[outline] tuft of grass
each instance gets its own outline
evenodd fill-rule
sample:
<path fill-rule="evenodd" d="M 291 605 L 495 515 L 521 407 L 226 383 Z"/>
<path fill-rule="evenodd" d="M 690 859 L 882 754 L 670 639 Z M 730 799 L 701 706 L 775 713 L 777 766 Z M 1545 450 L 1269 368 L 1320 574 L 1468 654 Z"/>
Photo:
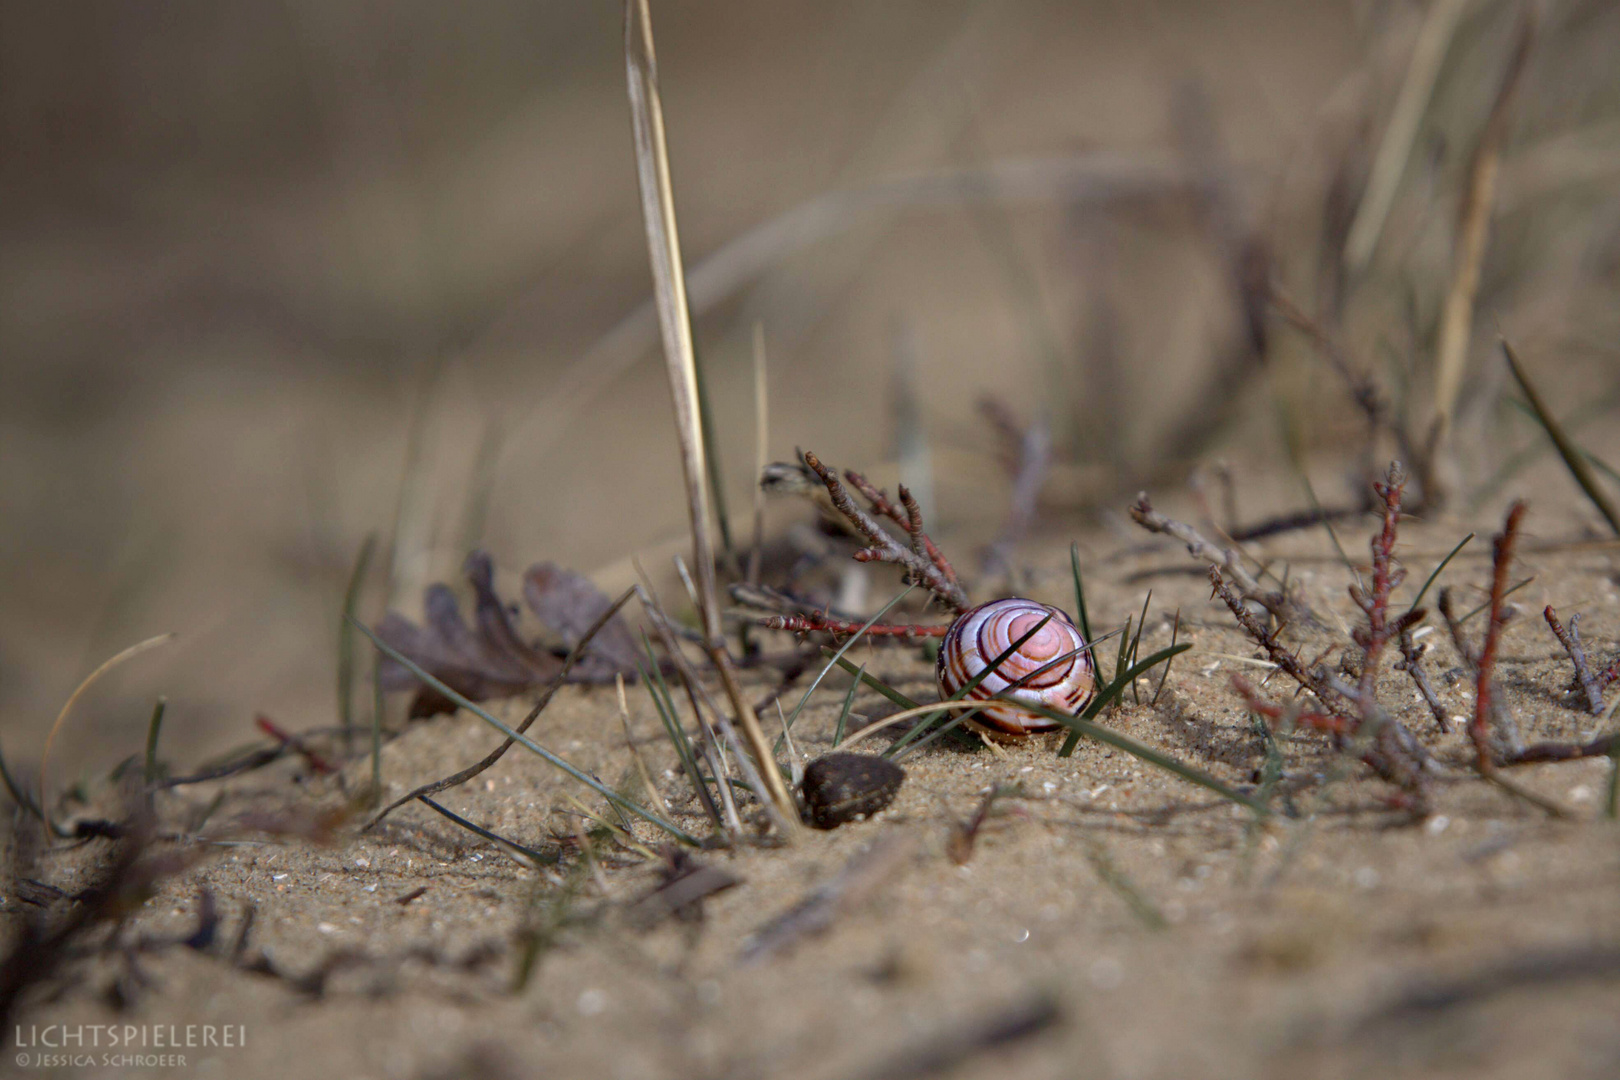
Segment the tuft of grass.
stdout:
<path fill-rule="evenodd" d="M 635 803 L 582 770 L 506 724 L 475 703 L 423 669 L 413 661 L 384 642 L 372 630 L 355 620 L 350 621 L 383 653 L 400 664 L 419 680 L 486 723 L 509 739 L 540 757 L 549 764 L 584 784 L 609 801 L 663 830 L 682 843 L 698 847 L 698 841 L 679 827 Z"/>
<path fill-rule="evenodd" d="M 1567 468 L 1579 486 L 1602 515 L 1616 535 L 1620 537 L 1620 517 L 1593 475 L 1586 456 L 1563 429 L 1530 380 L 1514 350 L 1505 337 L 1500 337 L 1499 344 L 1506 361 L 1541 425 L 1554 445 Z"/>
<path fill-rule="evenodd" d="M 651 673 L 637 666 L 644 685 L 665 728 L 666 733 L 699 800 L 714 827 L 718 830 L 722 828 L 722 818 L 704 781 L 692 745 L 679 721 L 679 716 L 657 664 L 650 642 L 644 632 L 643 639 L 651 667 Z"/>

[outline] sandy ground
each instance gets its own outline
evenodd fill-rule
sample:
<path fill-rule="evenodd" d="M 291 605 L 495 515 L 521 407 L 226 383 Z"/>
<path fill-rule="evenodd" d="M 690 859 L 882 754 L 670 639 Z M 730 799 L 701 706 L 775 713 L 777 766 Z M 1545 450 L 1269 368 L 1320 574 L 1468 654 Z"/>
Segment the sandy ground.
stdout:
<path fill-rule="evenodd" d="M 139 748 L 155 694 L 170 696 L 161 756 L 179 773 L 250 737 L 260 712 L 294 732 L 332 725 L 340 596 L 365 536 L 382 538 L 359 612 L 407 611 L 477 543 L 494 553 L 505 589 L 527 563 L 548 558 L 623 589 L 634 552 L 658 575 L 685 544 L 685 514 L 653 332 L 616 337 L 647 292 L 615 6 L 289 3 L 88 17 L 66 5 L 0 6 L 0 231 L 0 730 L 8 763 L 31 775 L 55 712 L 85 673 L 130 641 L 177 629 L 180 641 L 116 671 L 78 704 L 52 758 L 52 794 L 83 784 L 93 813 L 113 809 L 107 771 Z M 603 842 L 594 867 L 571 847 L 580 786 L 521 751 L 442 801 L 454 813 L 563 859 L 537 871 L 417 805 L 370 833 L 173 847 L 201 859 L 137 910 L 122 942 L 190 935 L 208 895 L 222 920 L 208 951 L 173 946 L 79 960 L 69 981 L 30 996 L 0 1064 L 8 1075 L 127 1075 L 123 1065 L 39 1065 L 36 1029 L 54 1023 L 239 1025 L 248 1044 L 145 1069 L 151 1075 L 438 1077 L 1088 1076 L 1134 1077 L 1620 1076 L 1620 830 L 1601 816 L 1609 767 L 1590 761 L 1516 771 L 1563 819 L 1465 777 L 1437 782 L 1432 815 L 1416 825 L 1386 807 L 1387 789 L 1302 735 L 1285 746 L 1293 813 L 1263 822 L 1120 753 L 1090 744 L 1059 760 L 1055 740 L 917 755 L 895 803 L 871 823 L 698 857 L 743 883 L 704 902 L 702 922 L 642 926 L 627 912 L 658 880 L 658 861 Z M 1161 509 L 1196 518 L 1187 475 L 1224 457 L 1247 521 L 1302 505 L 1277 424 L 1289 409 L 1324 503 L 1351 499 L 1343 448 L 1362 431 L 1338 380 L 1281 320 L 1237 413 L 1190 458 L 1159 453 L 1240 331 L 1218 232 L 1185 205 L 1037 197 L 1003 209 L 979 203 L 840 217 L 804 245 L 779 248 L 697 317 L 736 521 L 753 484 L 753 325 L 770 335 L 771 457 L 804 446 L 892 485 L 906 437 L 929 447 L 931 530 L 968 573 L 1005 518 L 1008 490 L 975 402 L 986 391 L 1054 423 L 1058 452 L 1038 533 L 1014 553 L 1026 595 L 1069 604 L 1068 542 L 1079 540 L 1095 624 L 1118 627 L 1154 589 L 1144 646 L 1165 646 L 1178 608 L 1186 641 L 1157 707 L 1128 698 L 1105 721 L 1232 784 L 1251 786 L 1265 751 L 1228 678 L 1266 674 L 1185 554 L 1128 524 L 1129 478 L 1150 477 Z M 692 266 L 813 199 L 924 172 L 1103 153 L 1159 166 L 1189 156 L 1180 108 L 1204 102 L 1236 196 L 1232 223 L 1264 229 L 1279 280 L 1311 311 L 1326 294 L 1321 240 L 1363 182 L 1424 9 L 1416 4 L 921 3 L 777 5 L 655 5 L 682 233 Z M 1616 303 L 1614 6 L 1551 4 L 1507 145 L 1461 415 L 1465 481 L 1478 482 L 1542 433 L 1506 406 L 1494 329 L 1511 333 L 1560 416 L 1600 400 L 1613 379 Z M 1445 576 L 1476 604 L 1506 497 L 1532 498 L 1500 682 L 1528 740 L 1591 732 L 1540 608 L 1584 612 L 1583 635 L 1605 663 L 1620 651 L 1620 551 L 1546 451 L 1484 508 L 1402 531 L 1409 592 L 1465 532 L 1480 533 Z M 1341 315 L 1347 345 L 1413 413 L 1426 409 L 1433 322 L 1451 273 L 1458 189 L 1517 19 L 1513 5 L 1479 5 L 1464 22 L 1372 272 Z M 294 763 L 158 796 L 162 821 L 185 832 L 341 811 L 371 772 L 362 756 L 337 781 Z M 532 729 L 543 744 L 640 796 L 610 690 L 568 688 Z M 871 895 L 782 957 L 743 964 L 750 937 L 874 846 L 886 854 Z M 391 795 L 478 759 L 493 733 L 466 714 L 414 724 L 382 750 Z M 1254 545 L 1303 585 L 1329 628 L 1300 633 L 1309 652 L 1343 637 L 1349 575 L 1318 531 Z M 682 826 L 702 828 L 645 692 L 630 688 L 631 726 Z M 70 894 L 94 881 L 107 842 L 54 849 L 29 873 Z M 1388 673 L 1382 699 L 1461 772 L 1463 738 L 1438 733 L 1402 676 Z M 914 649 L 861 650 L 856 657 L 915 697 L 930 694 L 931 670 Z M 830 676 L 801 718 L 801 751 L 823 753 L 848 683 Z M 962 866 L 948 857 L 952 832 L 996 785 L 1012 785 Z M 1429 670 L 1452 712 L 1472 708 L 1450 644 L 1435 630 Z M 7 881 L 0 922 L 10 937 L 43 890 Z M 1620 429 L 1605 412 L 1578 437 L 1606 461 L 1620 460 Z M 527 987 L 513 991 L 524 940 L 543 942 Z M 1340 528 L 1352 558 L 1365 560 L 1367 521 Z M 1029 1034 L 970 1054 L 975 1034 Z M 771 536 L 806 513 L 773 508 Z"/>
<path fill-rule="evenodd" d="M 802 836 L 791 846 L 703 854 L 743 883 L 706 901 L 701 922 L 640 927 L 626 909 L 657 882 L 654 862 L 605 844 L 596 873 L 575 854 L 539 873 L 417 806 L 402 810 L 372 835 L 343 830 L 331 846 L 278 841 L 217 849 L 142 908 L 125 937 L 186 933 L 196 924 L 199 889 L 213 893 L 224 921 L 212 956 L 176 947 L 141 957 L 137 990 L 121 962 L 97 961 L 59 999 L 30 1006 L 25 1023 L 241 1023 L 246 1048 L 197 1053 L 175 1074 L 285 1075 L 291 1054 L 311 1074 L 359 1077 L 590 1075 L 622 1077 L 911 1075 L 926 1051 L 977 1025 L 1054 1009 L 1055 1019 L 1026 1038 L 952 1062 L 958 1076 L 1612 1076 L 1620 1066 L 1616 929 L 1620 908 L 1620 832 L 1599 813 L 1609 782 L 1607 760 L 1529 767 L 1515 778 L 1570 812 L 1564 821 L 1466 776 L 1466 738 L 1439 734 L 1403 676 L 1383 680 L 1382 695 L 1459 777 L 1438 783 L 1432 817 L 1415 826 L 1387 808 L 1388 789 L 1302 734 L 1286 744 L 1285 782 L 1296 814 L 1258 823 L 1247 813 L 1118 752 L 1088 743 L 1064 761 L 1050 736 L 992 750 L 932 749 L 912 759 L 897 801 L 872 821 Z M 1175 608 L 1194 650 L 1178 658 L 1158 708 L 1127 699 L 1107 723 L 1237 785 L 1252 785 L 1265 750 L 1226 680 L 1255 654 L 1178 550 L 1123 533 L 1082 536 L 1093 620 L 1110 627 L 1155 590 L 1143 647 L 1166 645 Z M 1501 680 L 1527 738 L 1574 738 L 1597 722 L 1570 706 L 1567 662 L 1538 615 L 1543 603 L 1581 612 L 1593 652 L 1607 658 L 1620 634 L 1614 543 L 1585 540 L 1580 514 L 1536 508 L 1517 574 L 1534 577 L 1504 638 Z M 443 797 L 445 806 L 518 842 L 555 850 L 572 795 L 600 801 L 537 759 L 515 751 L 487 775 Z M 741 962 L 749 936 L 873 844 L 891 851 L 876 889 L 822 934 L 762 963 Z M 610 690 L 574 689 L 554 701 L 532 734 L 611 783 L 632 777 Z M 463 714 L 417 724 L 383 751 L 391 794 L 478 758 L 495 740 L 478 720 Z M 251 809 L 342 805 L 334 784 L 287 766 L 225 784 L 216 822 Z M 1288 563 L 1316 610 L 1351 621 L 1346 572 L 1321 537 L 1295 533 L 1258 548 Z M 682 825 L 702 829 L 645 693 L 632 688 L 631 725 Z M 220 959 L 252 909 L 250 945 L 295 977 L 346 954 L 318 997 Z M 1417 584 L 1460 534 L 1452 523 L 1408 526 L 1399 549 Z M 1017 784 L 1019 794 L 999 801 L 965 866 L 947 857 L 951 831 L 995 784 Z M 801 720 L 800 749 L 823 752 L 847 684 L 830 677 Z M 864 654 L 872 672 L 919 696 L 931 676 L 911 649 Z M 1451 646 L 1434 632 L 1429 663 L 1444 702 L 1459 715 L 1472 707 Z M 40 874 L 62 889 L 80 888 L 103 846 L 95 843 L 46 860 Z M 1061 546 L 1034 561 L 1034 597 L 1063 603 L 1069 589 Z M 526 990 L 511 992 L 522 927 L 545 926 L 548 941 Z M 1473 597 L 1488 574 L 1487 544 L 1475 541 L 1443 579 Z M 181 820 L 219 794 L 202 787 L 163 797 L 162 812 Z M 882 700 L 860 693 L 855 712 L 880 715 Z M 1340 530 L 1357 551 L 1367 530 L 1353 523 Z M 132 994 L 120 1011 L 105 1002 L 119 985 Z M 515 700 L 497 711 L 514 720 L 526 705 Z"/>

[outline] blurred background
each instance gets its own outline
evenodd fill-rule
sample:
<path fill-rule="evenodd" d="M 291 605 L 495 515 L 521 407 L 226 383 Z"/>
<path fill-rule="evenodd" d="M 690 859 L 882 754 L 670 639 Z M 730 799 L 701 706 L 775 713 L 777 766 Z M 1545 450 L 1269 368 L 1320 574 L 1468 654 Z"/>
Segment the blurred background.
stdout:
<path fill-rule="evenodd" d="M 372 620 L 389 604 L 414 616 L 428 581 L 454 580 L 470 547 L 490 549 L 505 576 L 543 558 L 622 584 L 631 554 L 666 562 L 687 528 L 635 184 L 618 3 L 306 0 L 2 3 L 0 26 L 0 737 L 11 760 L 32 761 L 66 695 L 102 659 L 147 635 L 178 630 L 178 642 L 122 668 L 81 703 L 71 770 L 136 750 L 155 694 L 169 695 L 166 742 L 183 761 L 244 740 L 258 711 L 293 729 L 332 723 L 341 594 L 366 536 L 380 544 L 359 608 Z M 652 4 L 683 244 L 729 506 L 744 529 L 754 469 L 753 326 L 767 339 L 771 457 L 810 447 L 830 461 L 919 486 L 939 537 L 963 552 L 997 534 L 1011 496 L 978 402 L 987 392 L 1053 436 L 1042 518 L 1067 535 L 1141 484 L 1183 484 L 1199 462 L 1287 474 L 1285 446 L 1311 457 L 1323 502 L 1354 503 L 1362 417 L 1311 341 L 1255 298 L 1268 280 L 1384 386 L 1394 409 L 1423 415 L 1471 165 L 1532 11 L 1539 16 L 1501 140 L 1494 215 L 1456 422 L 1464 489 L 1488 499 L 1492 477 L 1537 435 L 1505 402 L 1494 328 L 1509 329 L 1561 414 L 1579 407 L 1594 450 L 1607 446 L 1620 328 L 1620 5 L 1611 2 L 1005 2 Z M 1377 158 L 1425 40 L 1440 51 L 1372 245 L 1358 262 L 1345 252 Z"/>

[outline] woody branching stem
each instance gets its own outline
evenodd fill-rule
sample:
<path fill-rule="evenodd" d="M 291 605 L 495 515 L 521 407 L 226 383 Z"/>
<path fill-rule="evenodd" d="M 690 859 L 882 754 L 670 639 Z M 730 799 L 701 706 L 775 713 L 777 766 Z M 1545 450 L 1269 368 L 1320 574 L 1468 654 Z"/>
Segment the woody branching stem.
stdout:
<path fill-rule="evenodd" d="M 1231 579 L 1244 599 L 1258 602 L 1281 622 L 1299 607 L 1284 591 L 1266 591 L 1243 565 L 1240 553 L 1235 548 L 1224 548 L 1211 543 L 1194 527 L 1166 516 L 1156 510 L 1144 491 L 1130 510 L 1131 518 L 1148 531 L 1171 536 L 1184 544 L 1192 556 L 1205 561 Z"/>
<path fill-rule="evenodd" d="M 1223 577 L 1220 568 L 1212 566 L 1208 572 L 1214 589 L 1248 635 L 1265 650 L 1272 662 L 1315 697 L 1321 707 L 1282 706 L 1266 700 L 1247 681 L 1235 676 L 1231 682 L 1251 710 L 1274 726 L 1288 726 L 1328 733 L 1338 748 L 1352 752 L 1382 778 L 1402 788 L 1398 803 L 1418 812 L 1426 805 L 1425 754 L 1415 739 L 1377 700 L 1377 681 L 1382 655 L 1391 641 L 1399 642 L 1404 657 L 1399 665 L 1413 671 L 1419 651 L 1409 637 L 1411 628 L 1425 616 L 1420 609 L 1392 617 L 1389 611 L 1390 595 L 1406 576 L 1394 556 L 1405 478 L 1398 463 L 1373 488 L 1383 505 L 1383 525 L 1372 541 L 1372 574 L 1369 586 L 1353 585 L 1350 593 L 1366 620 L 1352 634 L 1362 653 L 1359 679 L 1353 687 L 1335 678 L 1318 665 L 1307 666 L 1295 652 L 1280 643 Z M 1418 668 L 1413 676 L 1421 687 L 1428 684 Z M 1434 710 L 1439 707 L 1431 688 L 1426 697 Z M 1208 557 L 1189 543 L 1195 556 Z"/>
<path fill-rule="evenodd" d="M 839 478 L 808 450 L 803 456 L 805 463 L 825 485 L 834 507 L 871 546 L 858 551 L 855 556 L 858 561 L 892 563 L 903 568 L 910 579 L 924 586 L 954 612 L 964 611 L 971 606 L 951 564 L 923 532 L 920 508 L 903 484 L 899 489 L 902 508 L 897 508 L 885 495 L 856 473 L 847 473 L 848 480 L 872 503 L 873 511 L 893 521 L 907 533 L 909 545 L 903 545 L 887 531 L 876 517 L 856 504 Z"/>
<path fill-rule="evenodd" d="M 1591 672 L 1579 631 L 1580 613 L 1572 615 L 1567 628 L 1561 623 L 1554 608 L 1548 604 L 1543 614 L 1553 633 L 1570 657 L 1577 680 L 1585 694 L 1589 709 L 1593 715 L 1601 716 L 1606 708 L 1599 678 Z"/>

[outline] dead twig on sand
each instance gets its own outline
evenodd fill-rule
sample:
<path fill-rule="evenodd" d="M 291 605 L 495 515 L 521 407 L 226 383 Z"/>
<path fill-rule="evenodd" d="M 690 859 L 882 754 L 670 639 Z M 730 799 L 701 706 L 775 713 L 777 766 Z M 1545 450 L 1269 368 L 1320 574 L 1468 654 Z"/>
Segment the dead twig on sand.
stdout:
<path fill-rule="evenodd" d="M 1579 635 L 1578 623 L 1581 617 L 1580 612 L 1572 615 L 1567 629 L 1560 621 L 1554 607 L 1549 605 L 1544 608 L 1544 617 L 1553 633 L 1570 657 L 1578 683 L 1585 694 L 1590 712 L 1595 716 L 1603 715 L 1605 703 L 1598 679 L 1590 670 L 1584 648 Z"/>
<path fill-rule="evenodd" d="M 1281 622 L 1286 621 L 1289 615 L 1304 614 L 1296 601 L 1281 590 L 1265 590 L 1243 564 L 1241 552 L 1234 548 L 1221 547 L 1211 543 L 1193 526 L 1165 516 L 1154 508 L 1146 492 L 1142 492 L 1130 510 L 1130 515 L 1135 522 L 1148 531 L 1171 536 L 1186 545 L 1189 554 L 1210 564 L 1211 568 L 1231 579 L 1238 589 L 1242 599 L 1257 602 Z"/>

